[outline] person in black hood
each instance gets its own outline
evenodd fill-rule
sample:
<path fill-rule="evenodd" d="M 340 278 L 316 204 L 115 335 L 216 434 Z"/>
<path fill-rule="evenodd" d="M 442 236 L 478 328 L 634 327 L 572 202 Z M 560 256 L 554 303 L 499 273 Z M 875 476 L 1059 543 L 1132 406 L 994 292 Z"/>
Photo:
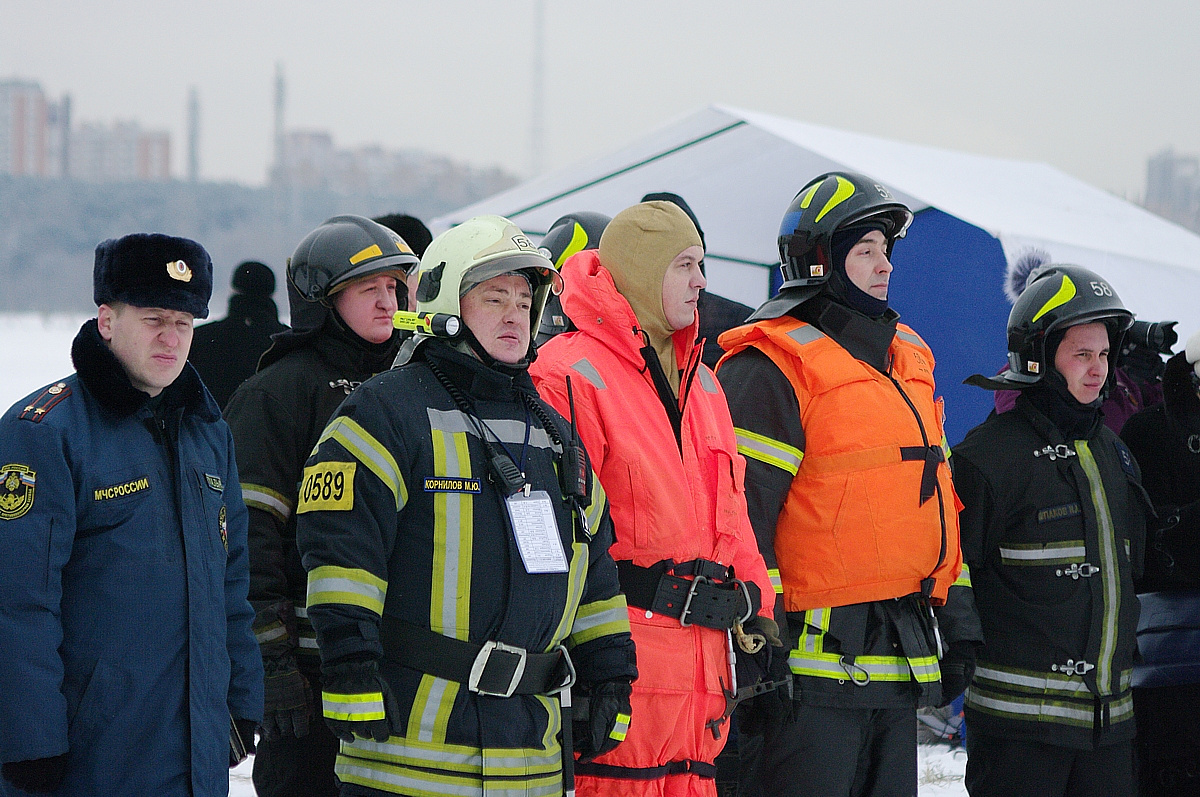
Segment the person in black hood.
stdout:
<path fill-rule="evenodd" d="M 408 305 L 404 279 L 420 262 L 403 238 L 380 225 L 360 216 L 337 216 L 324 222 L 301 241 L 288 264 L 288 290 L 293 328 L 277 335 L 260 360 L 258 371 L 235 392 L 223 414 L 233 431 L 244 499 L 250 513 L 250 600 L 256 611 L 254 626 L 266 672 L 265 716 L 253 776 L 258 795 L 336 795 L 339 790 L 333 773 L 338 741 L 320 719 L 319 661 L 314 632 L 306 614 L 306 579 L 296 545 L 294 513 L 303 464 L 335 410 L 359 383 L 389 368 L 400 346 L 392 315 Z"/>
<path fill-rule="evenodd" d="M 272 336 L 288 328 L 278 320 L 278 309 L 272 297 L 276 284 L 274 273 L 265 264 L 255 261 L 244 261 L 235 268 L 231 282 L 232 292 L 226 318 L 195 327 L 189 359 L 220 407 L 224 408 L 235 389 L 247 378 L 254 374 L 260 357 L 270 347 Z"/>
<path fill-rule="evenodd" d="M 1008 321 L 1009 369 L 997 377 L 972 376 L 967 382 L 987 389 L 1020 389 L 1013 411 L 991 415 L 954 448 L 954 484 L 965 506 L 960 516 L 964 561 L 969 565 L 984 638 L 966 700 L 968 762 L 965 781 L 972 797 L 1035 793 L 1044 796 L 1134 794 L 1132 678 L 1139 604 L 1134 585 L 1143 570 L 1146 518 L 1151 513 L 1136 461 L 1124 443 L 1102 422 L 1100 407 L 1113 380 L 1109 354 L 1117 352 L 1133 318 L 1107 282 L 1084 267 L 1051 264 L 1032 274 Z"/>

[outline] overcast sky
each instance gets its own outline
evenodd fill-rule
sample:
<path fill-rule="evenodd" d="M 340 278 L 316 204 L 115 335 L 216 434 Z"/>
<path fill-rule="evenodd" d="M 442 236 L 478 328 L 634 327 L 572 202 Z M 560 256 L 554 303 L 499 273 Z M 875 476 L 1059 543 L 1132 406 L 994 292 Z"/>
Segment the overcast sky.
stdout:
<path fill-rule="evenodd" d="M 1170 145 L 1180 152 L 1200 155 L 1200 3 L 1195 0 L 1089 0 L 1006 0 L 1000 3 L 860 0 L 740 0 L 545 0 L 545 166 L 548 170 L 608 152 L 668 121 L 715 102 L 886 137 L 1003 157 L 1045 161 L 1105 189 L 1136 199 L 1144 192 L 1146 157 Z M 286 128 L 329 130 L 340 148 L 368 143 L 430 150 L 478 165 L 499 165 L 524 177 L 530 174 L 535 0 L 346 0 L 337 3 L 306 0 L 159 0 L 0 0 L 0 77 L 38 80 L 51 97 L 71 94 L 75 122 L 129 120 L 172 133 L 174 175 L 186 173 L 186 107 L 189 86 L 198 88 L 201 106 L 201 178 L 261 184 L 272 156 L 274 71 L 281 62 L 287 82 Z"/>

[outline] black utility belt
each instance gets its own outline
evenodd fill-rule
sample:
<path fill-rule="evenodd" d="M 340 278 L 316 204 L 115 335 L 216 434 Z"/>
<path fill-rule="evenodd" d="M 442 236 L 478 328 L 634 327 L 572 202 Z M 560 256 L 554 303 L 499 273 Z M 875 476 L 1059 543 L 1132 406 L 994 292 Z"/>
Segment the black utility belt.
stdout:
<path fill-rule="evenodd" d="M 387 661 L 441 678 L 460 683 L 476 694 L 506 698 L 515 695 L 549 695 L 572 685 L 575 680 L 575 670 L 565 647 L 561 645 L 548 653 L 531 653 L 524 649 L 495 641 L 478 644 L 450 638 L 431 630 L 398 619 L 384 616 L 381 626 L 384 654 Z"/>
<path fill-rule="evenodd" d="M 677 564 L 667 559 L 648 568 L 639 566 L 628 560 L 617 561 L 619 581 L 628 605 L 680 620 L 682 626 L 696 625 L 721 630 L 728 630 L 752 616 L 754 609 L 747 584 L 734 577 L 731 568 L 703 559 Z"/>

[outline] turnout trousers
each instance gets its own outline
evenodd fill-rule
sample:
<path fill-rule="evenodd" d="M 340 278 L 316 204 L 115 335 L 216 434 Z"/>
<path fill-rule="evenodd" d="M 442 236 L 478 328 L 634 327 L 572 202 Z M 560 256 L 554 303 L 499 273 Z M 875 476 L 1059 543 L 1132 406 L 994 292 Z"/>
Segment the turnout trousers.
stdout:
<path fill-rule="evenodd" d="M 1021 740 L 1013 740 L 972 731 L 967 736 L 968 757 L 965 782 L 970 797 L 1132 797 L 1136 794 L 1134 784 L 1134 755 L 1132 741 L 1124 741 L 1090 750 L 1081 750 Z"/>
<path fill-rule="evenodd" d="M 915 708 L 841 708 L 796 704 L 794 708 L 796 721 L 767 727 L 755 775 L 764 793 L 776 797 L 809 797 L 816 795 L 859 797 L 911 797 L 917 793 L 916 732 Z"/>

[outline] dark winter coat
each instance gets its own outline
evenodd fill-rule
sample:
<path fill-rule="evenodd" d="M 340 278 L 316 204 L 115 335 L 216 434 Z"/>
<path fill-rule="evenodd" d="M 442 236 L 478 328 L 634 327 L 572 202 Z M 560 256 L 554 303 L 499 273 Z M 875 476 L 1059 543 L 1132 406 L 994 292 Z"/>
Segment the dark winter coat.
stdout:
<path fill-rule="evenodd" d="M 71 350 L 77 372 L 11 407 L 0 422 L 0 667 L 0 761 L 9 762 L 69 754 L 61 795 L 226 795 L 231 716 L 259 721 L 263 702 L 263 670 L 251 628 L 252 611 L 247 601 L 246 517 L 228 428 L 191 365 L 149 406 L 149 396 L 134 389 L 114 356 L 100 338 L 94 319 L 83 326 Z"/>
<path fill-rule="evenodd" d="M 271 336 L 288 329 L 278 319 L 278 311 L 275 303 L 270 297 L 248 294 L 235 294 L 230 297 L 228 317 L 195 327 L 189 359 L 220 407 L 226 407 L 232 394 L 241 383 L 254 374 L 260 357 L 271 346 Z"/>
<path fill-rule="evenodd" d="M 1012 412 L 992 415 L 953 449 L 955 486 L 965 506 L 960 517 L 964 558 L 970 568 L 984 639 L 966 704 L 968 726 L 992 736 L 1086 749 L 1127 740 L 1134 734 L 1131 682 L 1139 606 L 1132 582 L 1140 573 L 1148 508 L 1136 463 L 1126 446 L 1096 417 L 1083 439 L 1067 439 L 1023 393 Z"/>
<path fill-rule="evenodd" d="M 302 671 L 314 676 L 319 670 L 315 635 L 305 613 L 307 579 L 297 550 L 294 512 L 303 465 L 335 410 L 357 385 L 391 365 L 398 347 L 395 341 L 379 345 L 369 344 L 346 330 L 330 314 L 321 330 L 280 335 L 258 372 L 235 392 L 224 412 L 234 437 L 243 498 L 249 510 L 249 541 L 251 580 L 249 598 L 257 611 L 288 600 L 298 615 L 289 627 Z"/>
<path fill-rule="evenodd" d="M 419 348 L 414 361 L 368 380 L 342 404 L 305 469 L 306 485 L 326 471 L 349 475 L 339 489 L 301 491 L 297 532 L 304 565 L 309 574 L 309 614 L 317 631 L 323 665 L 364 658 L 381 660 L 381 673 L 398 702 L 398 716 L 389 708 L 390 738 L 383 744 L 359 740 L 343 746 L 335 767 L 346 794 L 362 794 L 365 788 L 401 793 L 472 794 L 502 790 L 507 793 L 558 794 L 562 760 L 554 732 L 560 721 L 558 700 L 538 695 L 481 697 L 460 684 L 405 667 L 384 653 L 389 624 L 398 620 L 478 645 L 491 639 L 539 653 L 567 643 L 582 684 L 637 677 L 625 601 L 618 591 L 616 567 L 608 553 L 613 533 L 602 488 L 592 476 L 593 501 L 582 526 L 560 492 L 555 443 L 520 394 L 532 397 L 555 424 L 559 439 L 570 439 L 565 421 L 537 397 L 527 373 L 509 376 L 434 340 Z M 519 463 L 533 489 L 549 493 L 570 572 L 530 574 L 523 565 L 499 490 L 492 482 L 477 427 L 458 407 L 430 369 L 431 360 L 467 398 L 498 451 L 502 445 Z"/>
<path fill-rule="evenodd" d="M 748 306 L 704 290 L 700 292 L 697 308 L 699 323 L 698 337 L 705 342 L 701 361 L 712 370 L 725 352 L 718 343 L 719 336 L 726 331 L 743 324 L 754 311 Z"/>

